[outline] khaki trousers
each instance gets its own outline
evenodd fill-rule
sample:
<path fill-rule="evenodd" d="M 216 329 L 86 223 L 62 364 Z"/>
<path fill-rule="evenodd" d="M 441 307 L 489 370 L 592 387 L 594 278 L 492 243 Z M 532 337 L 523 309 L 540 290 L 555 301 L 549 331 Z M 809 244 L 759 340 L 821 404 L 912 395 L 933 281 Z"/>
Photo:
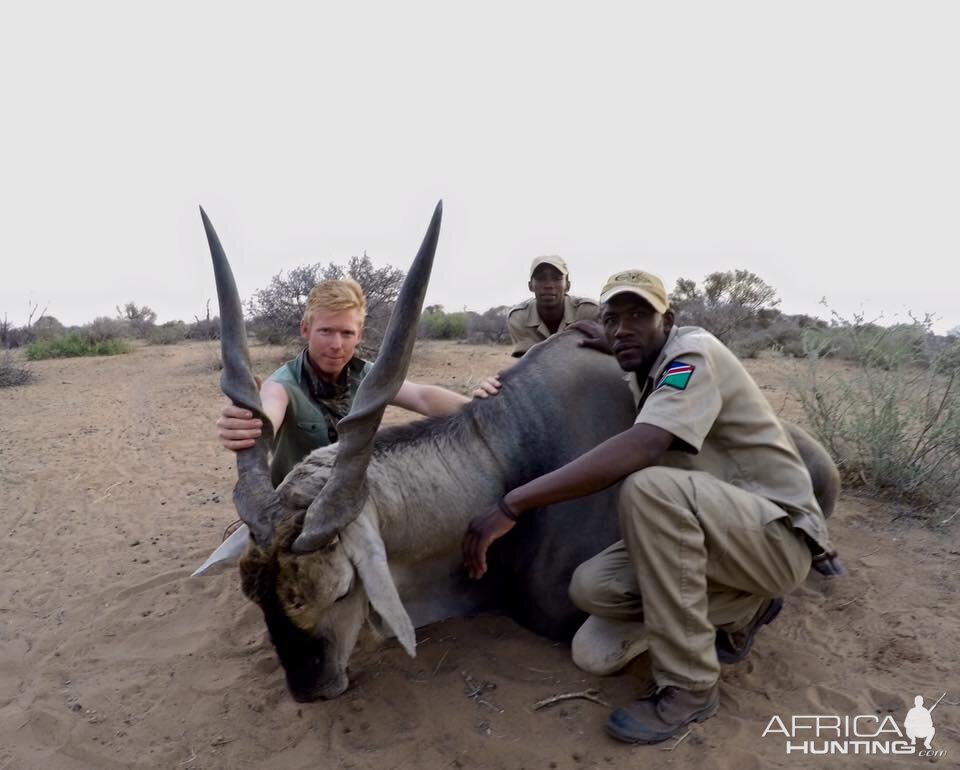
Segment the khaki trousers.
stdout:
<path fill-rule="evenodd" d="M 714 647 L 716 627 L 734 631 L 748 624 L 765 600 L 785 594 L 803 582 L 811 566 L 811 554 L 799 530 L 793 528 L 785 511 L 768 500 L 721 481 L 707 473 L 656 466 L 632 474 L 623 481 L 618 502 L 622 540 L 580 565 L 572 577 L 570 592 L 574 603 L 586 612 L 607 618 L 644 621 L 656 684 L 698 690 L 712 686 L 719 678 L 720 668 Z"/>

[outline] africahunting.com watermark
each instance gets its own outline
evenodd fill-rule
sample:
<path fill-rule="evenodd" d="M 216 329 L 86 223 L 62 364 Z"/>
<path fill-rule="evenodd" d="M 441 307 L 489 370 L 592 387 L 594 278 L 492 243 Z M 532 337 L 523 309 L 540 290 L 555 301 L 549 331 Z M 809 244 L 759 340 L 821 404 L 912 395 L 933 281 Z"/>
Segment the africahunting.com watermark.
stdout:
<path fill-rule="evenodd" d="M 829 755 L 913 755 L 926 758 L 936 758 L 944 756 L 946 752 L 933 746 L 932 741 L 936 733 L 932 713 L 945 693 L 929 708 L 925 708 L 923 696 L 914 697 L 914 706 L 907 713 L 901 726 L 892 715 L 881 716 L 873 714 L 845 715 L 800 715 L 785 717 L 774 715 L 766 725 L 761 737 L 784 740 L 786 754 Z"/>

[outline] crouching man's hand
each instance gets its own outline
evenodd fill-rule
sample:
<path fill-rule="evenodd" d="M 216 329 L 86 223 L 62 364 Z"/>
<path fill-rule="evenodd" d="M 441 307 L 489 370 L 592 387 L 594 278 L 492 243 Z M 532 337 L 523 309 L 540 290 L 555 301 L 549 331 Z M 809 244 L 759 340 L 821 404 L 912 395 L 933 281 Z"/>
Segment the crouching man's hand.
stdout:
<path fill-rule="evenodd" d="M 474 517 L 469 526 L 462 545 L 463 561 L 471 579 L 480 579 L 487 570 L 486 554 L 490 545 L 513 529 L 518 519 L 502 499 L 485 513 Z"/>

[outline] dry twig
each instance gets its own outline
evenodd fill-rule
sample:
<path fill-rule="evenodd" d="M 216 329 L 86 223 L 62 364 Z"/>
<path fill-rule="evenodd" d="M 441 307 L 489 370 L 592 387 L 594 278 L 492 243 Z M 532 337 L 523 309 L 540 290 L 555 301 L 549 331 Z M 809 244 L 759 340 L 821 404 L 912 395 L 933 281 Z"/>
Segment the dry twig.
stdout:
<path fill-rule="evenodd" d="M 468 690 L 464 691 L 468 698 L 476 700 L 477 703 L 485 706 L 499 713 L 504 713 L 503 709 L 479 697 L 486 691 L 496 689 L 496 683 L 485 681 L 478 682 L 465 672 L 461 672 Z"/>
<path fill-rule="evenodd" d="M 110 496 L 110 491 L 122 483 L 123 482 L 119 481 L 111 485 L 106 488 L 102 496 L 93 501 L 93 504 L 99 503 L 105 499 Z"/>
<path fill-rule="evenodd" d="M 661 751 L 672 751 L 676 749 L 679 745 L 692 731 L 688 729 L 685 733 L 676 740 L 671 746 L 667 747 L 661 747 Z"/>
<path fill-rule="evenodd" d="M 838 605 L 829 608 L 827 609 L 834 610 L 839 610 L 843 608 L 861 600 L 865 595 L 861 595 L 856 597 Z"/>
<path fill-rule="evenodd" d="M 436 666 L 434 670 L 433 675 L 435 677 L 446 658 L 449 651 L 448 647 L 444 652 Z"/>
<path fill-rule="evenodd" d="M 582 691 L 563 693 L 538 701 L 534 706 L 535 711 L 565 700 L 576 699 L 585 699 L 611 709 L 611 705 L 600 698 L 600 691 L 596 689 L 588 689 Z"/>

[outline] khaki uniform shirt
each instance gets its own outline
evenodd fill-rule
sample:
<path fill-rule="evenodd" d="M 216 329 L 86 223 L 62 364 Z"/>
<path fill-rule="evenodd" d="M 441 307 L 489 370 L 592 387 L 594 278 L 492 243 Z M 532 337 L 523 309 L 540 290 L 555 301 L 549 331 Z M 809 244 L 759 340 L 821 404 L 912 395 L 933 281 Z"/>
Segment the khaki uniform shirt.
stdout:
<path fill-rule="evenodd" d="M 269 380 L 279 382 L 284 388 L 288 397 L 287 409 L 272 448 L 271 477 L 274 487 L 278 486 L 291 469 L 315 449 L 338 441 L 337 424 L 349 411 L 360 383 L 370 371 L 372 364 L 357 357 L 351 359 L 342 372 L 338 382 L 330 383 L 319 378 L 307 359 L 307 352 L 305 348 L 297 357 L 285 363 L 270 376 Z"/>
<path fill-rule="evenodd" d="M 552 335 L 537 311 L 535 297 L 510 309 L 507 322 L 513 346 L 512 355 L 516 357 L 522 356 L 529 348 Z M 565 295 L 563 316 L 556 332 L 561 331 L 576 320 L 598 320 L 598 304 L 593 300 L 569 295 Z"/>
<path fill-rule="evenodd" d="M 768 499 L 783 509 L 795 527 L 803 531 L 826 551 L 831 551 L 825 520 L 815 497 L 810 475 L 795 446 L 758 386 L 733 353 L 711 334 L 698 327 L 673 327 L 650 376 L 641 388 L 634 373 L 626 377 L 640 409 L 635 422 L 653 425 L 672 434 L 677 440 L 664 456 L 662 465 L 706 472 L 725 482 Z"/>

